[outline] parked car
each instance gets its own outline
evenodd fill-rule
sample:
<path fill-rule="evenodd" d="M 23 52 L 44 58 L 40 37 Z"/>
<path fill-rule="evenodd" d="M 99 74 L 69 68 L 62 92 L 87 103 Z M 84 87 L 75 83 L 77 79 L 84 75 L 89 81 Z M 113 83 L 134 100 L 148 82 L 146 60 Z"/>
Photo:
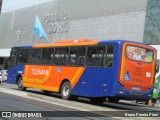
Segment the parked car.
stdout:
<path fill-rule="evenodd" d="M 0 79 L 1 83 L 4 82 L 6 82 L 7 78 L 7 74 L 8 76 L 7 71 L 9 70 L 1 70 L 0 73 Z"/>

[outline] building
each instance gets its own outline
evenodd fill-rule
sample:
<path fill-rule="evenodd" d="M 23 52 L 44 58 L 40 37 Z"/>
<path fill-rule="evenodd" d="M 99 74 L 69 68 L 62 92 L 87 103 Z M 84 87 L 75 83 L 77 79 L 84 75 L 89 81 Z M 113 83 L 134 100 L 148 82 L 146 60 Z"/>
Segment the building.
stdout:
<path fill-rule="evenodd" d="M 2 1 L 3 0 L 0 0 L 0 13 L 1 13 Z"/>
<path fill-rule="evenodd" d="M 0 16 L 0 57 L 5 58 L 9 57 L 9 52 L 10 48 L 14 46 L 27 45 L 33 45 L 39 43 L 51 43 L 58 40 L 71 39 L 76 39 L 85 38 L 97 40 L 108 39 L 120 39 L 131 40 L 151 44 L 160 44 L 159 26 L 160 22 L 160 18 L 158 13 L 160 9 L 160 0 L 97 0 L 44 0 L 33 2 L 27 4 L 21 5 L 24 0 L 15 0 L 17 5 L 18 6 L 5 9 L 4 7 L 7 3 L 3 2 L 8 0 L 3 0 L 2 8 L 2 12 Z M 3 55 L 4 52 L 6 56 Z M 5 66 L 3 62 L 3 67 Z"/>

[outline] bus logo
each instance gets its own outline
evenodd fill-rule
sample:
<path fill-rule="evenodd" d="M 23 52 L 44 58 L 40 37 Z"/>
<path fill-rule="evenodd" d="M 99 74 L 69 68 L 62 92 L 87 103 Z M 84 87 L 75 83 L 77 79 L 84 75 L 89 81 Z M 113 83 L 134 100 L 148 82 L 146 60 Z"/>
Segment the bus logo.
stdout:
<path fill-rule="evenodd" d="M 57 71 L 58 71 L 59 74 L 61 72 L 61 68 L 59 66 Z"/>
<path fill-rule="evenodd" d="M 40 40 L 43 36 L 44 38 L 47 42 L 49 42 L 43 28 L 40 21 L 38 16 L 36 14 L 36 18 L 34 28 L 33 39 L 33 41 L 37 33 L 39 33 L 40 38 Z"/>
<path fill-rule="evenodd" d="M 32 74 L 35 75 L 44 75 L 48 76 L 49 74 L 48 70 L 35 69 L 32 69 Z"/>
<path fill-rule="evenodd" d="M 128 80 L 126 81 L 130 80 L 130 75 L 128 71 L 127 71 L 125 75 L 125 80 Z"/>

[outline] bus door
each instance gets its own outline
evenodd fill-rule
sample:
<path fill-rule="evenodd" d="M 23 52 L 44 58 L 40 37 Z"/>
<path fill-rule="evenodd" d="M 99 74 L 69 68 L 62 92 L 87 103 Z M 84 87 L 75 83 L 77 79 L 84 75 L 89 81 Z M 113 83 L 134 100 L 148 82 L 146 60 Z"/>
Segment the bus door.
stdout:
<path fill-rule="evenodd" d="M 154 84 L 155 70 L 155 66 L 156 62 L 155 61 L 155 57 L 156 51 L 154 51 L 154 49 L 145 46 L 127 42 L 123 44 L 122 56 L 121 65 L 120 80 L 119 80 L 122 85 L 124 89 L 130 90 L 141 91 L 146 91 L 150 89 L 153 85 Z"/>
<path fill-rule="evenodd" d="M 10 70 L 8 71 L 7 82 L 15 84 L 16 80 L 15 82 L 16 76 L 17 66 L 14 65 L 18 64 L 18 55 L 19 51 L 18 48 L 13 48 L 11 52 L 11 54 L 9 58 L 9 66 L 8 66 Z"/>

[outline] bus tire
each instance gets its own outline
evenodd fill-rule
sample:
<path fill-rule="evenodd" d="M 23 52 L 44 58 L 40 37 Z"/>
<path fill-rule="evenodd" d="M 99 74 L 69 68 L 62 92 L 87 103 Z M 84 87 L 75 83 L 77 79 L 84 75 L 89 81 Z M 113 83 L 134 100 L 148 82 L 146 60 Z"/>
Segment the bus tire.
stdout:
<path fill-rule="evenodd" d="M 96 104 L 102 104 L 106 101 L 106 97 L 95 97 L 97 98 L 91 97 L 90 99 L 91 103 Z"/>
<path fill-rule="evenodd" d="M 117 103 L 120 99 L 116 97 L 108 97 L 109 102 Z"/>
<path fill-rule="evenodd" d="M 70 82 L 67 81 L 63 83 L 61 87 L 61 95 L 62 99 L 68 100 L 69 98 L 70 100 L 71 94 L 71 86 Z"/>
<path fill-rule="evenodd" d="M 21 76 L 18 80 L 18 89 L 22 91 L 25 91 L 26 89 L 26 87 L 23 87 L 23 81 Z"/>

